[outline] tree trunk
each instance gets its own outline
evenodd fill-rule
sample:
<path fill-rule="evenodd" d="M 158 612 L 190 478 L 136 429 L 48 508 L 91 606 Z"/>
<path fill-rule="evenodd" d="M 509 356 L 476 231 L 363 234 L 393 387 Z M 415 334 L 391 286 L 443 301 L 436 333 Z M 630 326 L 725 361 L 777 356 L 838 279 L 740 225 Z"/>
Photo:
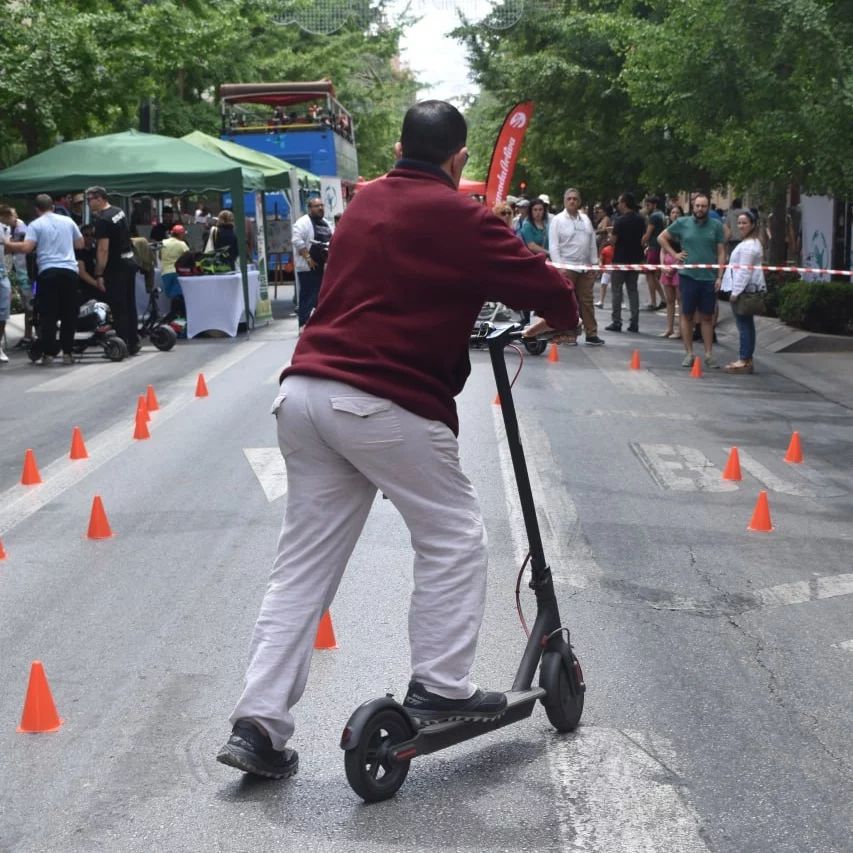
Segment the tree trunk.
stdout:
<path fill-rule="evenodd" d="M 784 265 L 787 259 L 787 186 L 783 184 L 777 184 L 773 186 L 772 199 L 771 237 L 768 249 L 768 260 L 771 265 Z"/>

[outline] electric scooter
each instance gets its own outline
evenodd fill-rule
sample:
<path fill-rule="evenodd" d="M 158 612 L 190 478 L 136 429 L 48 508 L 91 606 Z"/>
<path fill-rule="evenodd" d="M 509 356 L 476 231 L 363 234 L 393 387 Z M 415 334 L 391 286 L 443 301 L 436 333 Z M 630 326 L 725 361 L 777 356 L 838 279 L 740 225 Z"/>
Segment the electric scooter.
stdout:
<path fill-rule="evenodd" d="M 560 732 L 573 731 L 578 724 L 583 710 L 585 685 L 580 664 L 572 649 L 569 631 L 561 622 L 551 571 L 546 562 L 504 356 L 505 345 L 521 339 L 521 329 L 516 325 L 491 331 L 487 340 L 498 392 L 529 545 L 529 552 L 519 574 L 519 584 L 528 561 L 531 569 L 530 587 L 534 592 L 537 606 L 536 617 L 511 689 L 506 695 L 508 704 L 505 714 L 498 719 L 486 722 L 450 721 L 421 727 L 391 695 L 364 702 L 350 717 L 343 732 L 340 744 L 345 753 L 345 771 L 350 786 L 365 802 L 378 802 L 392 797 L 405 782 L 412 759 L 432 753 L 522 720 L 531 715 L 537 701 L 541 702 L 551 724 Z M 532 685 L 539 667 L 538 686 Z"/>

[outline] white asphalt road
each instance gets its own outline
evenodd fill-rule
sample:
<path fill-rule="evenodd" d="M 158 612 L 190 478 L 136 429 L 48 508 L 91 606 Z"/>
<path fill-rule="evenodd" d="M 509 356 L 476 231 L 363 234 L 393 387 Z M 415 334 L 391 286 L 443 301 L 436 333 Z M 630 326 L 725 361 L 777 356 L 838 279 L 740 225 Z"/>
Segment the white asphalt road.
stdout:
<path fill-rule="evenodd" d="M 4 441 L 0 453 L 0 537 L 9 556 L 0 563 L 0 756 L 0 851 L 432 851 L 534 851 L 592 853 L 744 853 L 748 851 L 848 853 L 853 825 L 853 561 L 851 413 L 763 364 L 752 378 L 710 373 L 696 381 L 680 368 L 678 345 L 649 336 L 610 336 L 605 349 L 562 348 L 560 363 L 528 357 L 515 390 L 545 547 L 588 684 L 586 712 L 577 734 L 557 736 L 540 709 L 526 722 L 414 762 L 407 782 L 394 800 L 366 808 L 347 787 L 337 737 L 354 705 L 387 690 L 402 695 L 407 679 L 406 607 L 411 581 L 408 535 L 390 502 L 378 499 L 332 610 L 339 650 L 316 653 L 309 689 L 297 712 L 300 775 L 285 783 L 256 782 L 216 763 L 276 539 L 288 487 L 269 412 L 278 372 L 296 343 L 290 320 L 240 340 L 199 341 L 117 364 L 38 368 L 17 359 L 0 373 Z M 476 678 L 489 688 L 509 685 L 524 642 L 513 602 L 514 577 L 526 551 L 503 428 L 486 352 L 473 352 L 473 375 L 460 400 L 462 462 L 480 493 L 489 529 L 492 566 Z M 64 725 L 52 735 L 16 734 L 31 660 L 43 660 Z M 150 441 L 132 439 L 136 397 L 154 383 L 162 409 L 152 416 Z M 102 542 L 84 538 L 93 495 L 101 494 L 115 536 Z M 745 530 L 760 488 L 768 491 L 775 531 L 763 535 Z M 26 447 L 35 449 L 44 483 L 30 488 L 17 484 Z M 91 458 L 76 463 L 66 459 L 72 426 L 82 427 Z M 792 428 L 801 431 L 807 462 L 797 467 L 782 460 Z M 730 446 L 739 445 L 743 482 L 720 480 Z M 205 373 L 211 397 L 192 396 L 198 371 Z M 642 352 L 643 371 L 627 370 L 632 347 Z"/>

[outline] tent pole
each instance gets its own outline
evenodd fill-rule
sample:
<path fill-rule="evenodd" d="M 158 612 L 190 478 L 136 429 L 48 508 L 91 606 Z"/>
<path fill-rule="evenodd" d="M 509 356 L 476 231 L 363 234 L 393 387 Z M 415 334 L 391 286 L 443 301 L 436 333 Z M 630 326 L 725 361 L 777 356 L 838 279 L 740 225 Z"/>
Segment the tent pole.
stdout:
<path fill-rule="evenodd" d="M 247 251 L 246 228 L 244 196 L 244 191 L 242 177 L 242 170 L 238 169 L 231 188 L 234 214 L 237 232 L 238 251 L 239 255 L 246 323 L 246 336 L 249 340 L 252 318 L 250 307 L 247 263 L 248 265 Z"/>

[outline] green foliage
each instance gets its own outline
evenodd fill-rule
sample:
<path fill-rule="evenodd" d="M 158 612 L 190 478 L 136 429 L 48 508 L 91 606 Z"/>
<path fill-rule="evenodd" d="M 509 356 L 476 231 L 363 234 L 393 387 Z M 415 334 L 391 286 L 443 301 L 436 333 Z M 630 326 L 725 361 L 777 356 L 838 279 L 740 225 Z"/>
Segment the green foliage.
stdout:
<path fill-rule="evenodd" d="M 779 302 L 779 317 L 786 323 L 810 331 L 834 334 L 853 334 L 853 284 L 841 282 L 814 282 L 796 281 L 784 284 L 780 289 Z"/>
<path fill-rule="evenodd" d="M 569 183 L 598 198 L 609 198 L 625 188 L 670 190 L 728 185 L 764 191 L 768 200 L 776 189 L 796 179 L 806 192 L 830 192 L 840 197 L 853 194 L 853 20 L 849 0 L 603 0 L 560 0 L 558 10 L 532 12 L 504 34 L 465 21 L 454 34 L 465 43 L 481 95 L 469 114 L 479 119 L 472 127 L 472 149 L 483 147 L 482 137 L 494 139 L 492 116 L 504 112 L 517 100 L 534 99 L 537 110 L 522 152 L 530 166 L 517 172 L 517 180 L 526 177 L 533 190 L 559 194 Z"/>
<path fill-rule="evenodd" d="M 343 29 L 329 37 L 308 36 L 293 25 L 281 26 L 274 23 L 282 4 L 268 0 L 21 0 L 0 29 L 0 165 L 6 165 L 61 141 L 136 127 L 141 103 L 151 103 L 154 131 L 177 137 L 197 128 L 216 135 L 220 126 L 216 87 L 223 82 L 332 79 L 340 100 L 353 114 L 362 174 L 373 176 L 389 168 L 403 110 L 414 101 L 417 83 L 407 70 L 396 67 L 401 28 L 384 24 L 384 0 L 358 0 L 358 13 Z"/>

